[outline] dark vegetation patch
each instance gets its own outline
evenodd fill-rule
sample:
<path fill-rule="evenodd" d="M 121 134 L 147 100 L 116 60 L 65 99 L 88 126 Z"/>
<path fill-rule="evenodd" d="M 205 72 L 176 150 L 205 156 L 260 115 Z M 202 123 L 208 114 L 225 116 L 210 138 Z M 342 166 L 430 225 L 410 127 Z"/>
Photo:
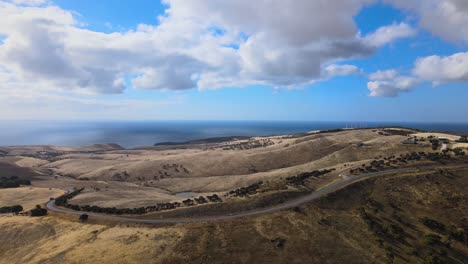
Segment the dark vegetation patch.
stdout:
<path fill-rule="evenodd" d="M 26 157 L 44 160 L 51 161 L 49 162 L 57 161 L 59 157 L 68 154 L 65 152 L 47 151 L 36 151 L 38 152 L 27 154 L 29 153 L 21 154 L 21 156 Z"/>
<path fill-rule="evenodd" d="M 39 217 L 47 215 L 47 209 L 43 208 L 39 205 L 35 205 L 37 206 L 33 209 L 31 209 L 29 213 L 31 217 Z"/>
<path fill-rule="evenodd" d="M 81 214 L 79 217 L 79 221 L 82 222 L 87 222 L 89 218 L 88 214 Z"/>
<path fill-rule="evenodd" d="M 237 140 L 248 139 L 251 137 L 245 136 L 232 136 L 228 137 L 219 137 L 203 139 L 189 141 L 181 142 L 165 142 L 155 143 L 154 146 L 169 146 L 188 145 L 209 144 L 227 142 Z"/>
<path fill-rule="evenodd" d="M 225 196 L 236 197 L 248 197 L 257 194 L 258 190 L 262 187 L 263 183 L 262 181 L 255 183 L 245 187 L 237 188 L 239 189 L 229 191 Z"/>
<path fill-rule="evenodd" d="M 305 185 L 305 181 L 310 178 L 317 178 L 321 176 L 329 173 L 335 170 L 336 169 L 327 169 L 323 170 L 316 170 L 314 171 L 301 173 L 295 176 L 288 177 L 286 178 L 287 184 L 295 186 L 303 186 Z"/>
<path fill-rule="evenodd" d="M 0 207 L 0 214 L 11 213 L 18 213 L 22 211 L 23 211 L 23 207 L 20 205 L 13 205 L 15 206 L 10 206 Z"/>
<path fill-rule="evenodd" d="M 191 199 L 186 199 L 181 203 L 177 202 L 167 203 L 159 203 L 153 206 L 140 207 L 136 208 L 124 208 L 106 207 L 102 207 L 94 205 L 78 205 L 69 203 L 68 201 L 82 192 L 85 188 L 81 188 L 73 191 L 69 193 L 63 195 L 55 199 L 55 204 L 75 211 L 91 212 L 100 213 L 122 215 L 141 215 L 153 212 L 157 212 L 161 211 L 172 210 L 181 207 L 188 207 L 209 203 L 223 203 L 222 199 L 216 194 L 206 196 L 206 198 L 201 196 L 199 198 Z"/>
<path fill-rule="evenodd" d="M 446 229 L 445 225 L 435 220 L 431 219 L 427 217 L 425 217 L 421 219 L 422 223 L 429 228 L 435 231 L 441 232 L 445 232 Z"/>
<path fill-rule="evenodd" d="M 466 245 L 466 233 L 464 229 L 456 226 L 460 224 L 456 215 L 452 215 L 453 207 L 444 206 L 451 203 L 451 197 L 466 197 L 462 186 L 467 184 L 465 176 L 446 172 L 442 174 L 438 173 L 410 178 L 400 179 L 381 179 L 375 180 L 374 187 L 369 191 L 360 190 L 362 194 L 366 194 L 368 198 L 362 199 L 361 206 L 357 208 L 357 212 L 366 224 L 369 230 L 376 238 L 376 242 L 385 250 L 388 261 L 393 263 L 396 259 L 407 263 L 411 262 L 407 256 L 418 260 L 413 262 L 428 263 L 465 263 L 467 259 L 459 246 L 455 247 L 453 243 L 461 243 Z M 429 200 L 426 204 L 412 198 L 396 200 L 402 195 L 408 196 L 408 191 L 413 188 L 417 188 L 418 195 L 427 193 L 428 197 L 423 198 Z M 427 216 L 417 217 L 420 213 L 425 214 L 428 210 L 435 215 L 450 216 L 444 221 Z M 435 192 L 444 197 L 430 195 Z M 446 214 L 443 210 L 448 210 L 452 213 Z"/>
<path fill-rule="evenodd" d="M 248 141 L 228 144 L 220 147 L 224 150 L 246 150 L 259 148 L 266 147 L 274 145 L 274 143 L 271 139 L 265 138 L 263 139 L 249 139 Z"/>
<path fill-rule="evenodd" d="M 283 249 L 284 248 L 286 243 L 286 239 L 279 237 L 278 238 L 272 239 L 271 242 L 275 248 L 279 249 Z"/>
<path fill-rule="evenodd" d="M 455 160 L 459 157 L 466 157 L 465 153 L 460 149 L 448 149 L 443 152 L 413 152 L 409 153 L 378 158 L 367 164 L 363 164 L 359 167 L 351 169 L 350 172 L 352 174 L 359 174 L 371 172 L 377 172 L 382 170 L 395 168 L 410 164 L 412 162 L 424 161 L 441 162 L 452 160 Z"/>
<path fill-rule="evenodd" d="M 153 214 L 142 215 L 141 218 L 150 219 L 156 219 L 160 217 L 170 218 L 210 216 L 224 215 L 235 214 L 239 212 L 242 212 L 265 208 L 280 204 L 292 199 L 300 197 L 306 194 L 305 192 L 277 192 L 260 196 L 255 199 L 250 199 L 242 202 L 226 203 L 211 203 L 200 206 L 189 207 L 179 210 L 166 211 L 157 214 Z"/>
<path fill-rule="evenodd" d="M 31 181 L 27 179 L 21 179 L 16 176 L 13 176 L 9 177 L 1 177 L 0 180 L 0 188 L 17 188 L 22 186 L 20 185 L 31 185 Z"/>
<path fill-rule="evenodd" d="M 414 130 L 398 129 L 383 129 L 383 131 L 391 135 L 394 135 L 407 136 L 414 133 Z"/>

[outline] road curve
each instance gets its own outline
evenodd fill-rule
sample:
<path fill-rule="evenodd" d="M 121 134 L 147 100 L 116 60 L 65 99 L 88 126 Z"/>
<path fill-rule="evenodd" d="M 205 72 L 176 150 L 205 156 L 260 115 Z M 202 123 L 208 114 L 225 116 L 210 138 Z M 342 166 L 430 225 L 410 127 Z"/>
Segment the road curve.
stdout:
<path fill-rule="evenodd" d="M 55 200 L 49 201 L 46 206 L 48 210 L 60 213 L 75 215 L 87 214 L 91 218 L 96 218 L 100 219 L 125 222 L 151 224 L 157 224 L 168 223 L 173 224 L 182 223 L 205 222 L 227 220 L 229 220 L 246 217 L 263 215 L 272 213 L 297 206 L 317 199 L 326 195 L 334 192 L 346 186 L 365 179 L 397 173 L 413 171 L 420 168 L 401 168 L 384 171 L 368 173 L 347 178 L 333 183 L 302 197 L 288 201 L 284 203 L 265 208 L 261 208 L 256 210 L 244 212 L 235 213 L 227 215 L 186 218 L 150 219 L 142 219 L 89 212 L 75 211 L 68 209 L 55 206 Z M 427 167 L 424 169 L 435 169 L 432 167 Z"/>

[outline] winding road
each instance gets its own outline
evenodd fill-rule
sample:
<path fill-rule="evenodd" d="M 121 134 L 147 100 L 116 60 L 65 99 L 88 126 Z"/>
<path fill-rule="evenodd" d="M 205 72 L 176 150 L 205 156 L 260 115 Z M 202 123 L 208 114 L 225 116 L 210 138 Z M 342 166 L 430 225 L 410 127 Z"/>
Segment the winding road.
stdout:
<path fill-rule="evenodd" d="M 107 220 L 135 223 L 154 224 L 159 224 L 168 223 L 172 224 L 183 223 L 206 222 L 215 221 L 230 220 L 239 218 L 263 215 L 272 213 L 304 204 L 317 199 L 334 192 L 344 187 L 362 180 L 391 174 L 414 171 L 418 169 L 433 170 L 433 166 L 429 167 L 417 168 L 403 168 L 377 172 L 373 172 L 350 177 L 341 180 L 333 183 L 302 197 L 287 201 L 283 203 L 266 208 L 262 208 L 255 210 L 224 215 L 187 218 L 170 218 L 166 219 L 162 218 L 158 219 L 142 219 L 89 212 L 75 211 L 61 207 L 57 207 L 54 200 L 49 201 L 46 206 L 48 210 L 71 215 L 76 215 L 87 214 L 91 220 L 91 218 L 95 218 Z"/>

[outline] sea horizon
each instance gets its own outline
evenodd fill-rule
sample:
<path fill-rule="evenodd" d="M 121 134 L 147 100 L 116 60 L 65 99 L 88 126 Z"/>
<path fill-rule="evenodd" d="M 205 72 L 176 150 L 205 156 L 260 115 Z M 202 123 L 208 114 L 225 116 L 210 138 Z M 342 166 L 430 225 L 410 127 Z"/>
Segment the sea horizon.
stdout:
<path fill-rule="evenodd" d="M 116 143 L 125 148 L 132 148 L 152 145 L 164 142 L 183 142 L 202 139 L 221 137 L 250 136 L 269 136 L 287 134 L 306 133 L 310 131 L 349 128 L 366 128 L 390 126 L 405 127 L 434 132 L 463 133 L 468 133 L 468 123 L 458 122 L 386 122 L 364 121 L 284 121 L 252 120 L 171 120 L 149 121 L 116 121 L 112 120 L 88 121 L 84 120 L 72 121 L 59 120 L 27 121 L 3 120 L 0 124 L 0 146 L 44 145 L 68 146 L 73 147 L 109 143 Z"/>

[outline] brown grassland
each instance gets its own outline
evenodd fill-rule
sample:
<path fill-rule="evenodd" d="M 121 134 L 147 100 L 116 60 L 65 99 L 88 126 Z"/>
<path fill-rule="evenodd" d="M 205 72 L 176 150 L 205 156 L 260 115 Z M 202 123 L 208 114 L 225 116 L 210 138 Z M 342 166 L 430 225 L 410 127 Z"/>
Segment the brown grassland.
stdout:
<path fill-rule="evenodd" d="M 414 167 L 430 165 L 431 170 L 404 172 L 360 181 L 316 200 L 296 207 L 266 215 L 221 221 L 178 224 L 135 224 L 92 218 L 83 224 L 77 217 L 49 211 L 47 216 L 34 218 L 26 215 L 0 214 L 0 263 L 267 263 L 468 263 L 468 173 L 467 158 L 454 161 L 426 161 L 401 163 L 392 167 L 408 166 Z M 65 148 L 48 146 L 14 147 L 0 148 L 5 155 L 0 158 L 0 176 L 16 176 L 32 180 L 32 186 L 10 189 L 0 189 L 0 207 L 21 204 L 27 211 L 38 204 L 43 206 L 50 198 L 59 196 L 69 189 L 86 187 L 83 192 L 71 200 L 72 204 L 122 208 L 145 206 L 166 202 L 183 201 L 177 192 L 190 191 L 203 196 L 217 193 L 224 202 L 138 216 L 142 218 L 179 217 L 194 214 L 227 214 L 231 211 L 268 206 L 288 197 L 310 192 L 354 175 L 351 171 L 375 160 L 390 156 L 416 152 L 438 152 L 425 140 L 413 145 L 400 144 L 415 131 L 403 129 L 391 131 L 390 135 L 379 134 L 379 129 L 366 129 L 314 134 L 233 140 L 222 142 L 141 148 L 125 150 L 113 145 L 100 145 L 81 148 Z M 328 168 L 337 169 L 323 176 L 307 179 L 302 186 L 286 184 L 286 178 L 300 173 Z M 243 197 L 225 197 L 226 192 L 260 181 L 264 183 L 257 193 Z"/>

